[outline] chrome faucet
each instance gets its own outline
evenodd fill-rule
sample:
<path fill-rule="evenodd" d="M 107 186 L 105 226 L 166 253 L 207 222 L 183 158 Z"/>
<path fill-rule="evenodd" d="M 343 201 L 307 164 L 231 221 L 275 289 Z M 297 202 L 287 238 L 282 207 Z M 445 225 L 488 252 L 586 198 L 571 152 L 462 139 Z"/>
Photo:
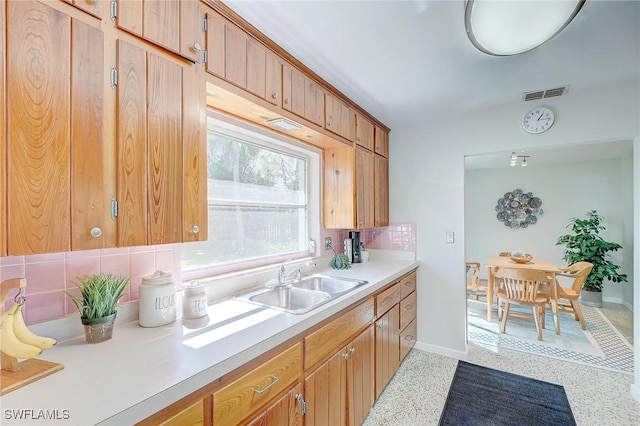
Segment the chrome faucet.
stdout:
<path fill-rule="evenodd" d="M 310 265 L 315 267 L 316 263 L 309 261 L 299 265 L 290 271 L 286 273 L 285 265 L 293 260 L 289 259 L 281 263 L 278 275 L 278 286 L 282 286 L 286 285 L 289 280 L 291 276 L 295 274 L 295 280 L 298 281 L 301 279 L 301 269 L 305 267 Z"/>

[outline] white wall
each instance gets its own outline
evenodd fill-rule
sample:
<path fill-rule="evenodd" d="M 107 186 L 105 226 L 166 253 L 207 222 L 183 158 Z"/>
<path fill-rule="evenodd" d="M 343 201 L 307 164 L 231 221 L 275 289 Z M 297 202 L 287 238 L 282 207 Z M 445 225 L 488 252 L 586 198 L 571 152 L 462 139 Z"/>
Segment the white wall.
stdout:
<path fill-rule="evenodd" d="M 522 250 L 536 257 L 550 260 L 558 266 L 567 266 L 562 258 L 564 246 L 555 246 L 558 236 L 571 232 L 566 227 L 571 217 L 586 218 L 586 211 L 595 210 L 603 216 L 606 229 L 602 235 L 605 239 L 623 244 L 623 250 L 611 254 L 611 261 L 622 266 L 620 272 L 628 274 L 631 279 L 629 284 L 604 282 L 603 300 L 623 304 L 631 308 L 633 304 L 632 291 L 625 293 L 625 287 L 632 288 L 633 230 L 632 157 L 591 161 L 548 164 L 537 164 L 535 154 L 529 159 L 529 167 L 508 167 L 509 153 L 505 152 L 504 167 L 487 169 L 467 170 L 465 177 L 465 247 L 466 259 L 483 263 L 486 256 L 494 256 L 503 251 Z M 530 192 L 542 200 L 543 214 L 538 217 L 538 222 L 524 229 L 512 229 L 497 220 L 495 208 L 497 200 L 507 192 L 517 188 Z M 486 278 L 486 269 L 482 268 L 481 277 Z M 632 141 L 628 140 L 630 154 Z"/>
<path fill-rule="evenodd" d="M 575 86 L 567 95 L 535 103 L 519 101 L 517 93 L 513 104 L 473 111 L 452 121 L 427 124 L 417 123 L 412 127 L 392 129 L 390 136 L 390 221 L 409 221 L 417 223 L 417 257 L 422 263 L 418 276 L 418 340 L 420 346 L 444 353 L 466 353 L 466 316 L 464 263 L 465 259 L 464 198 L 464 156 L 483 153 L 611 141 L 629 140 L 640 134 L 639 86 L 636 81 L 586 92 Z M 521 128 L 522 117 L 532 107 L 539 104 L 550 106 L 556 114 L 556 123 L 549 131 L 538 135 L 527 134 Z M 445 231 L 454 231 L 456 235 L 455 244 L 445 244 Z M 640 228 L 636 217 L 635 228 Z M 638 293 L 638 282 L 634 286 Z"/>

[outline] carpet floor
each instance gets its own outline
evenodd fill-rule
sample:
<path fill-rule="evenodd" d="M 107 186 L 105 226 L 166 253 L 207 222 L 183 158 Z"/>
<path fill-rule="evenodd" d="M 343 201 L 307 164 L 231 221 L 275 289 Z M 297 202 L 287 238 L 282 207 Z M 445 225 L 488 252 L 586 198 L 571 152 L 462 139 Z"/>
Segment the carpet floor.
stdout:
<path fill-rule="evenodd" d="M 481 426 L 485 425 L 500 426 L 522 425 L 541 426 L 570 426 L 576 424 L 564 388 L 559 385 L 465 362 L 459 360 L 439 423 L 440 426 L 462 426 L 466 425 Z"/>

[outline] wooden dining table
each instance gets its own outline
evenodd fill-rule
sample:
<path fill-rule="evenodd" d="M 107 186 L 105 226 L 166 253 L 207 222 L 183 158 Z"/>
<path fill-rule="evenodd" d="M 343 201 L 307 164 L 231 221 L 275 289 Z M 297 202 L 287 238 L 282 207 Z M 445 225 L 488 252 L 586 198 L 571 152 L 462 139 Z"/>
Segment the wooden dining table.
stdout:
<path fill-rule="evenodd" d="M 515 262 L 506 256 L 490 256 L 485 259 L 485 265 L 488 271 L 487 292 L 487 321 L 492 321 L 493 303 L 493 298 L 497 283 L 494 276 L 495 271 L 501 267 L 505 268 L 518 269 L 537 270 L 545 272 L 552 276 L 549 292 L 550 300 L 554 316 L 555 328 L 556 334 L 560 334 L 560 330 L 557 305 L 558 301 L 557 292 L 557 282 L 555 278 L 555 274 L 561 272 L 561 269 L 548 260 L 537 258 L 533 258 L 528 262 L 523 264 Z"/>

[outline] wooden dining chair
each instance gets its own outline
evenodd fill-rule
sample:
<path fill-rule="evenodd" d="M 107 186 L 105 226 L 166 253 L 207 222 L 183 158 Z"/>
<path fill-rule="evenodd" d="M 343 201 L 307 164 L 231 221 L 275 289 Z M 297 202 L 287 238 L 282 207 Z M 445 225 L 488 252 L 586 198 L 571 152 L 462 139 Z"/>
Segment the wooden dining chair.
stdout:
<path fill-rule="evenodd" d="M 559 312 L 572 313 L 576 321 L 579 321 L 583 330 L 586 330 L 586 322 L 578 300 L 582 288 L 587 278 L 593 267 L 593 264 L 588 262 L 577 262 L 567 267 L 562 269 L 560 273 L 555 273 L 556 277 L 567 277 L 573 280 L 571 287 L 565 287 L 561 286 L 559 280 L 556 280 L 557 287 L 557 291 L 559 302 L 557 307 Z M 569 304 L 562 301 L 567 300 Z"/>
<path fill-rule="evenodd" d="M 545 305 L 550 302 L 548 289 L 550 288 L 553 278 L 543 271 L 535 270 L 504 268 L 498 270 L 495 276 L 501 283 L 498 293 L 498 306 L 499 318 L 501 318 L 501 333 L 505 333 L 507 320 L 511 313 L 510 308 L 511 304 L 517 304 L 531 307 L 537 331 L 538 340 L 542 340 L 542 332 L 544 325 Z"/>
<path fill-rule="evenodd" d="M 480 269 L 480 262 L 466 262 L 467 286 L 467 297 L 474 296 L 475 300 L 479 300 L 479 297 L 482 296 L 486 297 L 487 293 L 487 286 L 483 285 L 479 277 Z"/>

